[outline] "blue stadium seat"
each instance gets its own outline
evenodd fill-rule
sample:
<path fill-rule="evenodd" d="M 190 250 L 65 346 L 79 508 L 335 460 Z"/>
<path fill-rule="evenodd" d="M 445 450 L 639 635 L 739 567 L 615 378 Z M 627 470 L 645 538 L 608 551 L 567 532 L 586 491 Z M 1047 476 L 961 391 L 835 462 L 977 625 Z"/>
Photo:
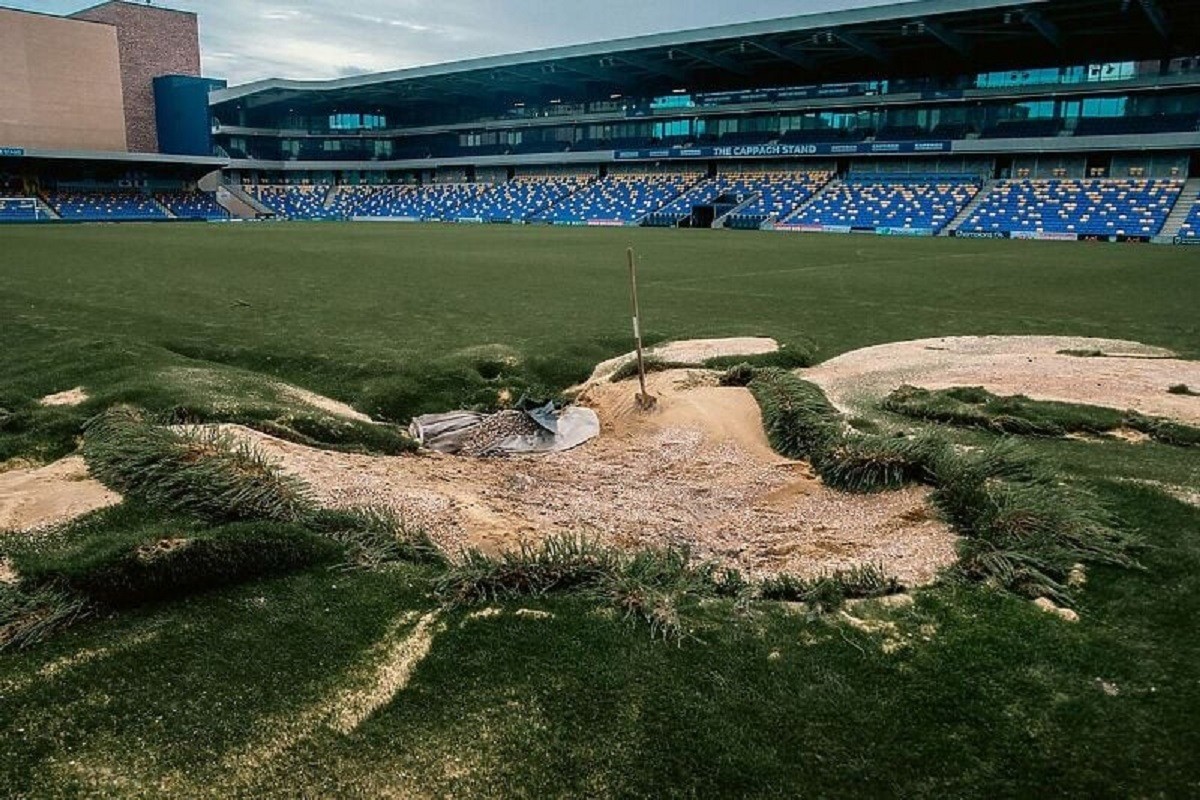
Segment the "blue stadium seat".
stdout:
<path fill-rule="evenodd" d="M 978 192 L 979 184 L 974 180 L 946 178 L 904 178 L 852 176 L 844 182 L 828 189 L 811 204 L 785 220 L 786 224 L 857 229 L 872 229 L 887 228 L 937 233 L 953 220 Z"/>
<path fill-rule="evenodd" d="M 1176 180 L 1092 179 L 1059 179 L 1008 181 L 998 184 L 959 229 L 966 232 L 981 232 L 1031 234 L 1043 233 L 1094 236 L 1127 236 L 1150 237 L 1160 232 L 1181 190 L 1182 183 Z"/>
<path fill-rule="evenodd" d="M 46 193 L 46 201 L 63 220 L 84 221 L 147 221 L 168 219 L 167 214 L 153 198 L 139 192 L 129 191 L 107 191 L 85 192 L 56 191 Z"/>
<path fill-rule="evenodd" d="M 223 220 L 230 218 L 227 210 L 219 204 L 211 193 L 198 191 L 185 192 L 157 193 L 154 198 L 161 204 L 167 208 L 179 219 Z"/>
<path fill-rule="evenodd" d="M 701 176 L 692 172 L 653 175 L 611 175 L 593 182 L 550 207 L 535 218 L 542 221 L 565 224 L 632 224 L 672 202 L 696 183 Z"/>
<path fill-rule="evenodd" d="M 341 187 L 334 199 L 332 210 L 335 216 L 345 218 L 394 218 L 439 221 L 476 220 L 487 222 L 519 222 L 528 220 L 544 209 L 574 192 L 586 184 L 589 178 L 574 176 L 557 177 L 519 177 L 514 180 L 495 184 L 481 183 Z"/>
<path fill-rule="evenodd" d="M 322 220 L 339 218 L 334 210 L 325 207 L 329 191 L 328 186 L 279 186 L 261 185 L 246 187 L 249 194 L 255 198 L 281 218 L 296 220 Z"/>
<path fill-rule="evenodd" d="M 1192 198 L 1192 207 L 1178 234 L 1179 238 L 1188 241 L 1200 241 L 1200 197 Z"/>
<path fill-rule="evenodd" d="M 45 215 L 39 212 L 35 203 L 31 198 L 19 197 L 7 197 L 0 200 L 0 222 L 34 222 L 46 219 Z"/>

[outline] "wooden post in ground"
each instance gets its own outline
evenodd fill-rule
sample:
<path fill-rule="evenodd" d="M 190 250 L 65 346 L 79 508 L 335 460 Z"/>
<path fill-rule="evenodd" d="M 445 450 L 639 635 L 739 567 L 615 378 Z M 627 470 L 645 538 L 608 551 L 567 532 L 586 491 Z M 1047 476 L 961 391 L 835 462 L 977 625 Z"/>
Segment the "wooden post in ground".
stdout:
<path fill-rule="evenodd" d="M 640 391 L 637 396 L 638 405 L 644 410 L 648 410 L 654 407 L 657 401 L 647 390 L 645 364 L 641 329 L 640 310 L 637 287 L 635 250 L 631 247 L 627 250 L 631 295 L 632 317 Z"/>

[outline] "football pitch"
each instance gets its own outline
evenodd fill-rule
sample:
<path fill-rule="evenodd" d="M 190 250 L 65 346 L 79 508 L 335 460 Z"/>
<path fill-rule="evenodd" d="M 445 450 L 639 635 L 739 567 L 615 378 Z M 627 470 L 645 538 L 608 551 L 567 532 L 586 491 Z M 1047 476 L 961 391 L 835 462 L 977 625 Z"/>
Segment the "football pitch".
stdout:
<path fill-rule="evenodd" d="M 691 637 L 671 643 L 582 596 L 494 602 L 495 615 L 438 610 L 429 568 L 415 564 L 378 572 L 314 569 L 89 619 L 28 650 L 0 653 L 0 795 L 8 797 L 586 796 L 927 797 L 987 796 L 1180 797 L 1200 793 L 1200 671 L 1200 509 L 1160 487 L 1200 494 L 1200 462 L 1193 447 L 1045 437 L 1025 443 L 1065 478 L 1094 488 L 1126 529 L 1143 539 L 1138 569 L 1090 569 L 1077 624 L 1067 624 L 987 586 L 949 580 L 916 592 L 913 606 L 879 612 L 902 645 L 889 651 L 872 632 L 787 607 L 747 609 L 730 599 L 704 604 Z M 631 349 L 625 248 L 638 253 L 644 331 L 650 341 L 764 335 L 823 360 L 870 345 L 933 337 L 983 334 L 1088 336 L 1137 341 L 1200 360 L 1200 248 L 626 229 L 296 223 L 275 224 L 0 227 L 0 464 L 45 463 L 72 453 L 88 417 L 121 403 L 201 422 L 262 420 L 273 413 L 270 400 L 243 406 L 262 378 L 283 381 L 342 401 L 375 418 L 400 424 L 419 413 L 494 403 L 501 394 L 549 397 L 586 377 L 596 363 Z M 87 390 L 82 406 L 44 407 L 38 399 L 77 386 Z M 959 444 L 985 445 L 994 434 L 958 430 Z M 373 710 L 347 729 L 339 715 L 359 706 Z M 390 677 L 373 668 L 384 662 L 402 665 Z M 220 380 L 178 380 L 199 370 Z M 130 526 L 151 524 L 134 510 Z"/>

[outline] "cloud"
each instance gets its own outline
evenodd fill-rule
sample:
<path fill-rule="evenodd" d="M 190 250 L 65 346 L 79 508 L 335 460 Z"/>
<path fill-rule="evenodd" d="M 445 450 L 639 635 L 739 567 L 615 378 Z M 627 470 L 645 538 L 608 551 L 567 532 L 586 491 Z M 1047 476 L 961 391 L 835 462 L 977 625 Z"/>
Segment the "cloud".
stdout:
<path fill-rule="evenodd" d="M 790 15 L 880 4 L 882 0 L 748 0 L 738 3 L 696 2 L 692 0 L 602 0 L 375 0 L 162 0 L 157 4 L 199 13 L 205 74 L 237 84 L 267 78 L 320 79 L 629 36 Z M 68 13 L 91 4 L 84 0 L 7 0 L 16 7 L 52 13 Z"/>

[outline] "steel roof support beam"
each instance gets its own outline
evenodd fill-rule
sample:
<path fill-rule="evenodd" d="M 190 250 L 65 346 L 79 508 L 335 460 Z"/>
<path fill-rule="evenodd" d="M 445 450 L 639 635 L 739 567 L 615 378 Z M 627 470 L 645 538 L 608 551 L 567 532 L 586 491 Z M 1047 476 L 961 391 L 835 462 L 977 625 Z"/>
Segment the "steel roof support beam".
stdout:
<path fill-rule="evenodd" d="M 962 35 L 950 30 L 940 23 L 926 20 L 922 20 L 916 23 L 923 27 L 925 32 L 947 47 L 953 50 L 964 58 L 970 58 L 973 51 L 972 45 Z"/>
<path fill-rule="evenodd" d="M 621 61 L 645 71 L 655 73 L 669 78 L 681 84 L 687 82 L 687 76 L 683 71 L 670 66 L 657 64 L 650 60 L 639 56 L 621 53 L 612 56 L 613 60 Z"/>
<path fill-rule="evenodd" d="M 853 49 L 863 54 L 885 66 L 892 66 L 892 57 L 880 47 L 859 35 L 845 30 L 835 30 L 829 32 L 833 37 Z"/>
<path fill-rule="evenodd" d="M 1164 13 L 1156 0 L 1140 0 L 1139 5 L 1154 28 L 1162 39 L 1166 41 L 1170 41 L 1170 24 Z"/>
<path fill-rule="evenodd" d="M 672 52 L 678 52 L 697 60 L 705 62 L 746 78 L 750 75 L 750 71 L 730 58 L 712 53 L 700 47 L 691 46 L 689 47 L 678 47 L 672 48 Z"/>
<path fill-rule="evenodd" d="M 757 40 L 747 40 L 746 44 L 757 48 L 777 58 L 791 63 L 808 71 L 815 71 L 815 65 L 814 61 L 796 50 Z"/>
<path fill-rule="evenodd" d="M 1028 10 L 1021 13 L 1023 20 L 1052 45 L 1057 49 L 1062 49 L 1062 37 L 1060 28 L 1037 11 Z"/>
<path fill-rule="evenodd" d="M 604 84 L 615 86 L 626 87 L 636 85 L 636 81 L 631 80 L 629 76 L 599 68 L 595 68 L 575 62 L 563 62 L 559 65 L 564 70 L 578 74 Z"/>

